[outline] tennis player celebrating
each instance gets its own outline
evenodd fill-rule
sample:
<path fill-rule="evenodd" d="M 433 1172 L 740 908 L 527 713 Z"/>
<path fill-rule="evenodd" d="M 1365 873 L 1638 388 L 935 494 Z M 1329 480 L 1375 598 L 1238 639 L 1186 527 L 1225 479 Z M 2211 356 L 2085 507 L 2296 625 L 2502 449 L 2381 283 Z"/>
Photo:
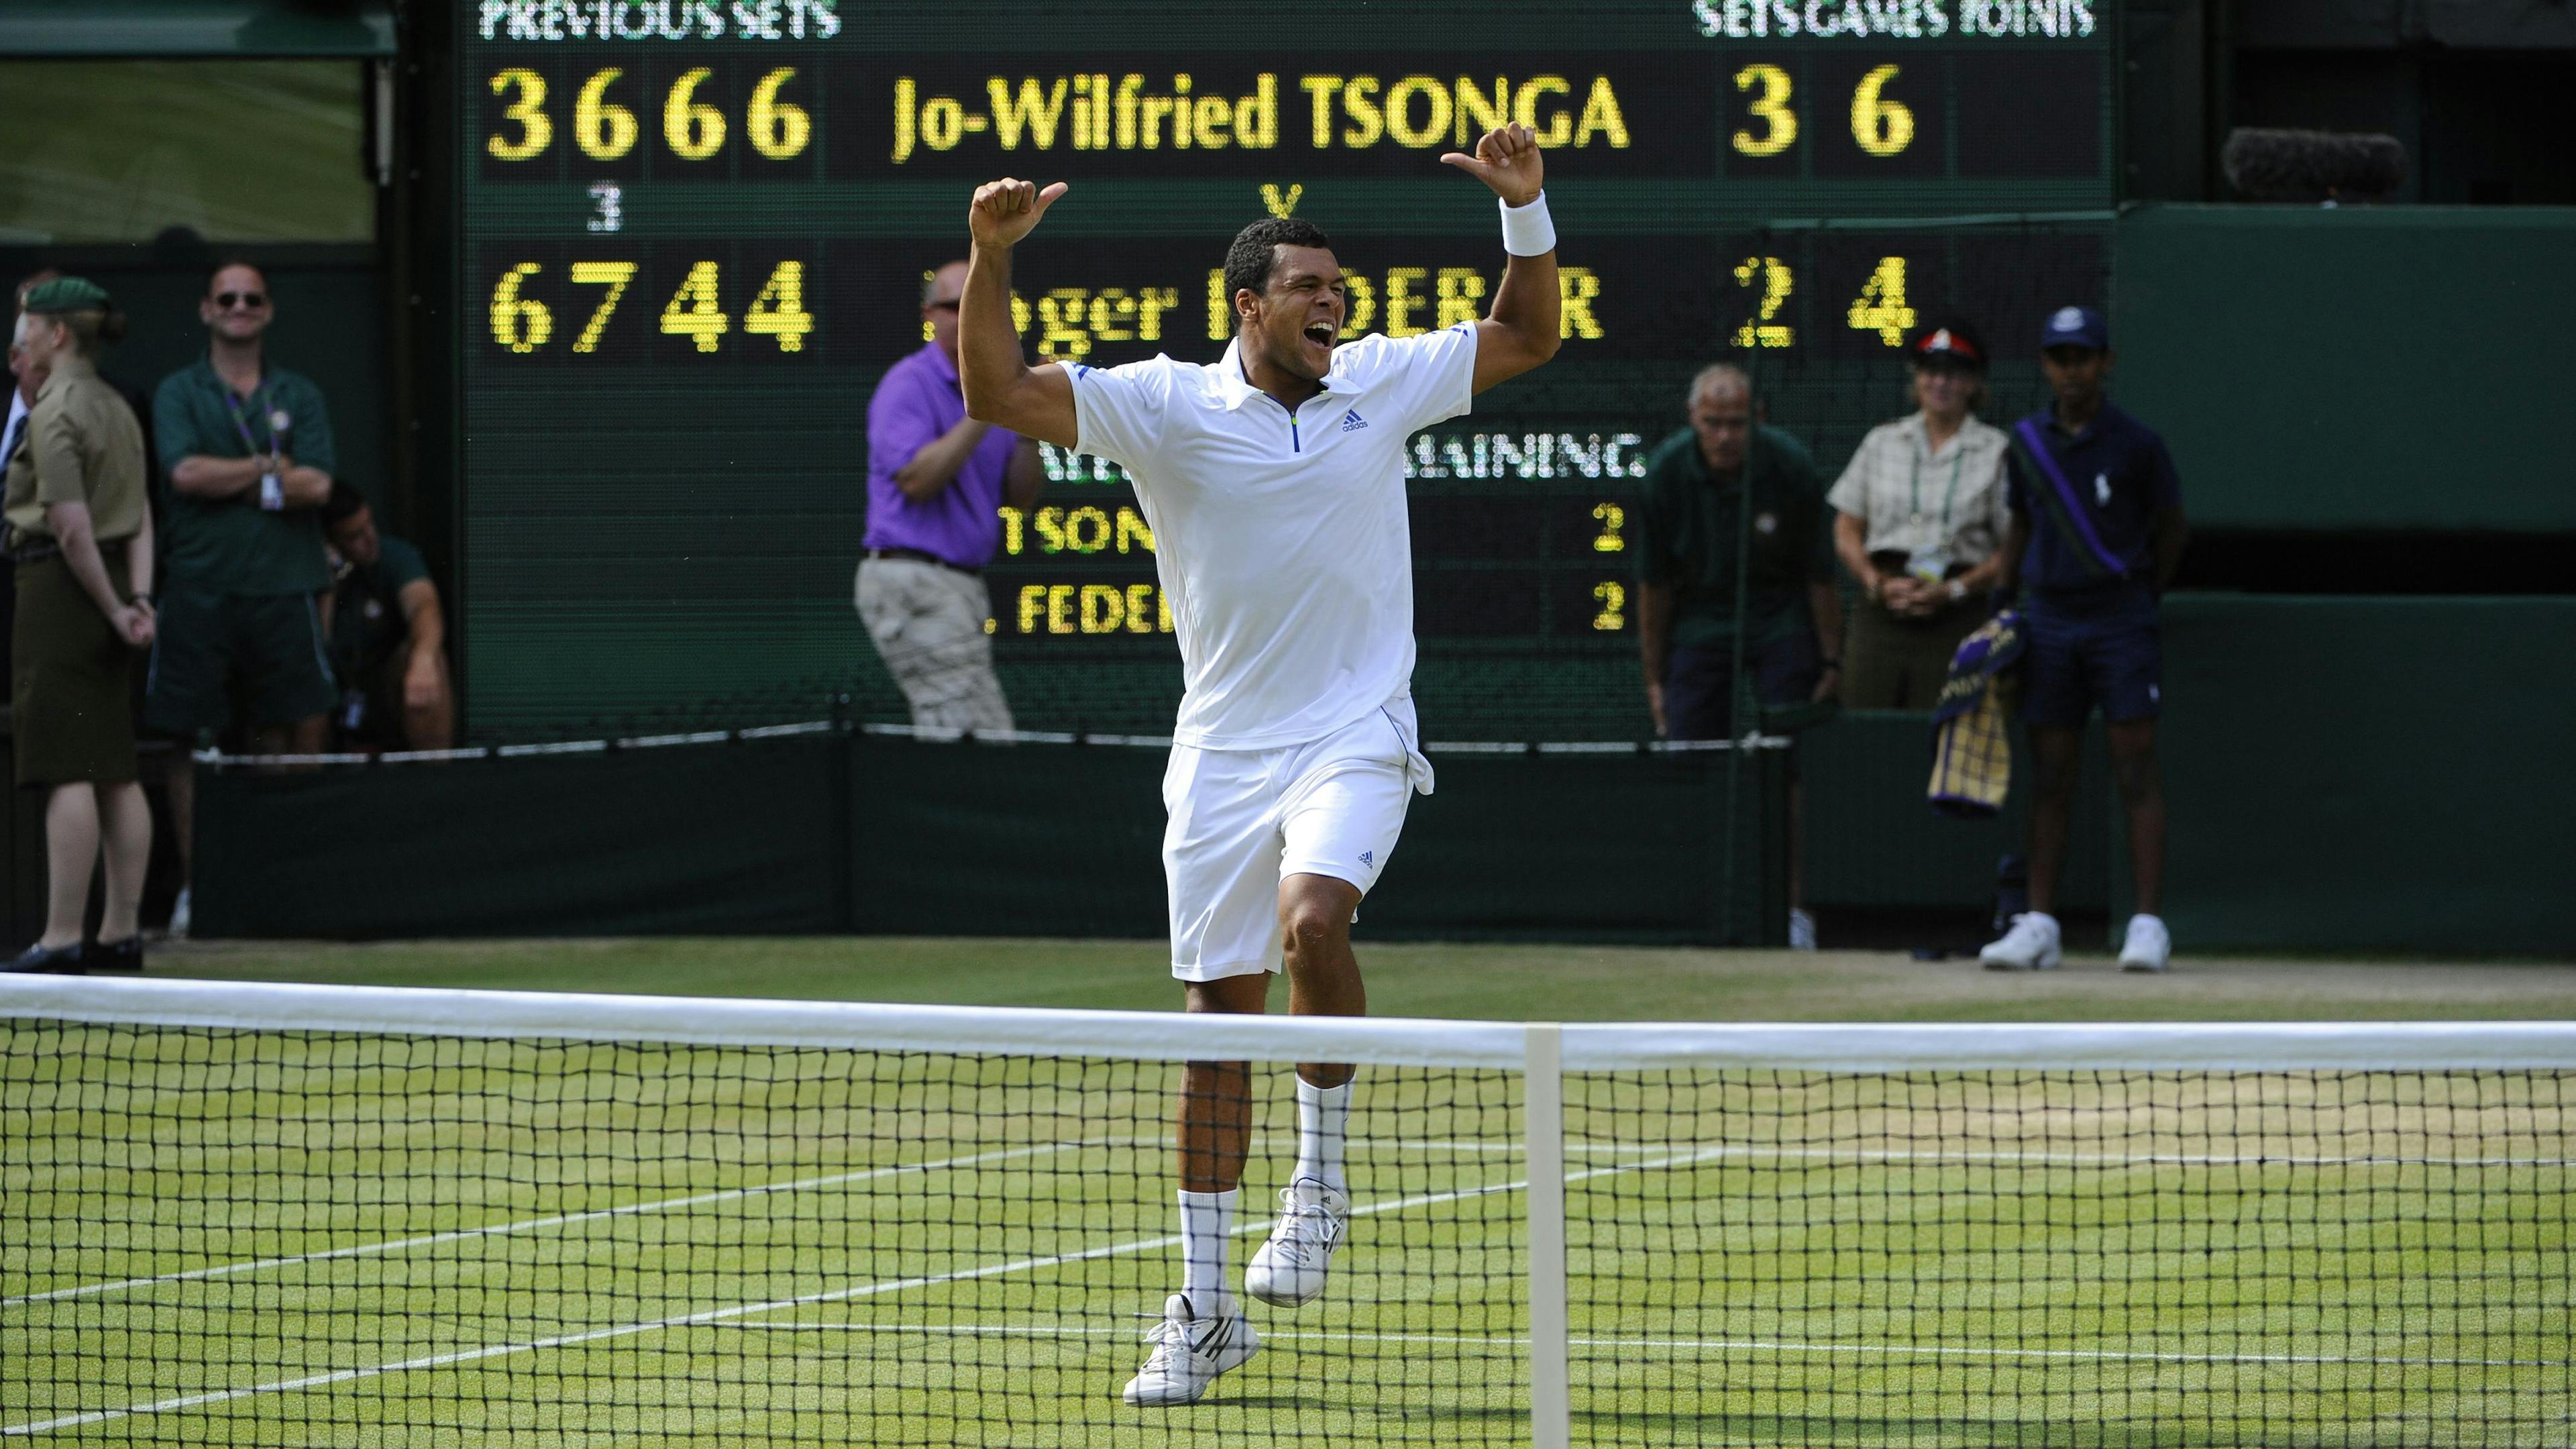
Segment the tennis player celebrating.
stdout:
<path fill-rule="evenodd" d="M 1157 567 L 1182 656 L 1185 685 L 1164 785 L 1173 964 L 1192 1012 L 1260 1013 L 1284 952 L 1292 1013 L 1363 1015 L 1366 995 L 1349 940 L 1356 909 L 1396 844 L 1411 792 L 1433 789 L 1408 689 L 1415 653 L 1403 445 L 1417 429 L 1469 411 L 1471 395 L 1544 364 L 1559 347 L 1559 292 L 1539 149 L 1528 127 L 1513 125 L 1440 160 L 1481 180 L 1500 197 L 1507 265 L 1489 317 L 1402 339 L 1370 334 L 1342 346 L 1347 287 L 1326 235 L 1307 222 L 1275 217 L 1248 226 L 1229 247 L 1223 270 L 1239 329 L 1223 358 L 1205 367 L 1159 357 L 1103 371 L 1073 363 L 1027 368 L 1009 310 L 1011 251 L 1068 188 L 1005 178 L 977 188 L 970 212 L 973 247 L 961 308 L 961 384 L 972 417 L 1123 465 L 1154 535 Z M 1247 1063 L 1189 1063 L 1178 1114 L 1184 1283 L 1151 1336 L 1158 1346 L 1124 1392 L 1132 1405 L 1185 1405 L 1256 1352 L 1259 1340 L 1225 1283 L 1230 1227 L 1252 1119 Z M 1246 1269 L 1246 1291 L 1276 1306 L 1297 1307 L 1318 1297 L 1350 1211 L 1342 1160 L 1353 1068 L 1346 1064 L 1298 1064 L 1299 1151 L 1276 1228 Z"/>

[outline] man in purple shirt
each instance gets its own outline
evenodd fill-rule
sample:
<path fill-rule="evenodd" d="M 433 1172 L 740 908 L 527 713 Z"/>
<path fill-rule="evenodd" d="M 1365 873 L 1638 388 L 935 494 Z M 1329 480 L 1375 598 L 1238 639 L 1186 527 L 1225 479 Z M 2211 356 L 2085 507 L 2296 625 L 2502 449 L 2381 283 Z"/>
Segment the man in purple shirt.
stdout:
<path fill-rule="evenodd" d="M 999 506 L 1027 510 L 1038 496 L 1043 479 L 1035 441 L 966 417 L 958 373 L 958 308 L 968 264 L 957 260 L 938 269 L 923 285 L 922 313 L 933 340 L 887 370 L 868 405 L 868 520 L 856 583 L 856 610 L 907 700 L 915 725 L 985 732 L 1012 729 L 1012 716 L 993 669 L 986 626 L 991 606 L 981 572 L 1000 542 Z"/>

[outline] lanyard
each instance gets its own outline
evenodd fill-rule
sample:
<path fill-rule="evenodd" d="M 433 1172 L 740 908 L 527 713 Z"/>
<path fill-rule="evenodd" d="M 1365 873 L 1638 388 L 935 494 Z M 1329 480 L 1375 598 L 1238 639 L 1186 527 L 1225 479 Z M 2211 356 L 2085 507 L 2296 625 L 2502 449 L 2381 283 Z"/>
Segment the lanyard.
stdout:
<path fill-rule="evenodd" d="M 1946 545 L 1950 539 L 1950 523 L 1968 442 L 1964 436 L 1954 436 L 1954 458 L 1947 489 L 1944 496 L 1940 522 L 1940 542 Z M 1910 511 L 1913 521 L 1920 522 L 1923 518 L 1919 488 L 1923 451 L 1918 448 L 1912 452 L 1912 469 L 1909 484 Z"/>
<path fill-rule="evenodd" d="M 249 399 L 269 434 L 269 446 L 263 449 L 254 438 L 240 399 L 235 396 L 228 386 L 225 390 L 226 404 L 249 456 L 278 453 L 277 430 L 272 422 L 273 414 L 268 406 L 266 386 L 264 380 Z"/>

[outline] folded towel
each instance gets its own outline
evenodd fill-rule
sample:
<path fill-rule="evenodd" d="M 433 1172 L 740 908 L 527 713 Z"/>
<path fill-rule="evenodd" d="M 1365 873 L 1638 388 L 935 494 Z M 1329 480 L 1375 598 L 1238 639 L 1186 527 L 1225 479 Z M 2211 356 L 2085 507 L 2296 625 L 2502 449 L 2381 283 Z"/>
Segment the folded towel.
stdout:
<path fill-rule="evenodd" d="M 2009 790 L 2011 758 L 2001 675 L 2021 658 L 2025 642 L 2020 615 L 2005 609 L 1965 638 L 1955 652 L 1948 677 L 1935 708 L 1935 754 L 1927 796 L 1934 809 L 1959 818 L 1988 818 L 2000 812 Z"/>

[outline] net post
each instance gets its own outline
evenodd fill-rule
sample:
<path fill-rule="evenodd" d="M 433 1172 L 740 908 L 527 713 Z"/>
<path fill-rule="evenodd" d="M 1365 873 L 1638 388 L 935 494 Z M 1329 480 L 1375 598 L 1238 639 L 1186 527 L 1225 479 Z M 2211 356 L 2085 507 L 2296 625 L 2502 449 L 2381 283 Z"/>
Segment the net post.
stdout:
<path fill-rule="evenodd" d="M 1531 1440 L 1536 1449 L 1566 1449 L 1570 1444 L 1570 1384 L 1568 1368 L 1568 1291 L 1566 1260 L 1563 1081 L 1560 1028 L 1554 1023 L 1533 1023 L 1526 1027 L 1524 1101 L 1530 1374 Z"/>

